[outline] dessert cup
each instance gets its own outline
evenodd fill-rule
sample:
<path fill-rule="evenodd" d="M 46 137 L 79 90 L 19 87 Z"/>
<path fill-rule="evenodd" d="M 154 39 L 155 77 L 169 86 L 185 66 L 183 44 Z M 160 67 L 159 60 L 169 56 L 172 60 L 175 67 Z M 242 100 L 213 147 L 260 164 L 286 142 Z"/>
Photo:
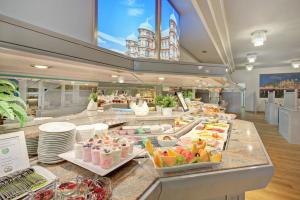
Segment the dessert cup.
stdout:
<path fill-rule="evenodd" d="M 113 150 L 113 159 L 114 163 L 118 163 L 120 161 L 121 157 L 121 148 L 119 147 L 113 147 L 112 152 Z"/>
<path fill-rule="evenodd" d="M 92 163 L 95 165 L 100 165 L 100 157 L 101 147 L 99 146 L 93 146 L 91 151 Z"/>
<path fill-rule="evenodd" d="M 83 144 L 81 143 L 76 143 L 74 146 L 74 150 L 75 158 L 78 159 L 82 159 L 83 157 Z"/>
<path fill-rule="evenodd" d="M 83 146 L 83 161 L 87 162 L 91 162 L 92 160 L 92 156 L 91 154 L 92 144 L 90 143 L 86 144 Z"/>
<path fill-rule="evenodd" d="M 126 158 L 128 156 L 130 148 L 130 145 L 126 144 L 128 143 L 124 143 L 120 145 L 121 151 L 121 158 Z"/>
<path fill-rule="evenodd" d="M 110 168 L 113 164 L 113 154 L 111 149 L 105 147 L 101 149 L 100 156 L 100 167 L 104 169 L 106 169 Z"/>

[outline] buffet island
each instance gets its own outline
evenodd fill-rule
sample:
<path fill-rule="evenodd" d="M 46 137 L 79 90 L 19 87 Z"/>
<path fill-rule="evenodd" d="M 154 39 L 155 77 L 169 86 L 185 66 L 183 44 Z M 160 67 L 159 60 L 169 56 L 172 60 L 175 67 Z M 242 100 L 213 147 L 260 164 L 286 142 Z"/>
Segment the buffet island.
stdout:
<path fill-rule="evenodd" d="M 53 190 L 60 190 L 77 177 L 88 177 L 93 180 L 95 176 L 109 178 L 112 192 L 107 192 L 107 198 L 95 198 L 100 199 L 128 200 L 133 199 L 237 199 L 244 199 L 246 191 L 264 188 L 272 178 L 274 168 L 253 123 L 236 119 L 230 115 L 211 109 L 205 112 L 175 112 L 170 116 L 164 116 L 159 112 L 150 112 L 145 116 L 137 116 L 132 113 L 116 111 L 104 112 L 91 112 L 85 111 L 80 114 L 53 119 L 47 119 L 47 123 L 36 121 L 32 124 L 22 129 L 26 137 L 28 153 L 33 149 L 27 142 L 39 137 L 37 153 L 36 157 L 31 151 L 30 166 L 38 165 L 51 172 L 55 177 L 56 185 Z M 49 137 L 51 133 L 46 130 L 48 125 L 58 133 L 57 120 L 76 125 L 76 144 L 61 154 L 53 150 L 58 143 L 63 141 L 63 138 L 57 139 L 54 146 L 46 140 L 44 134 Z M 104 149 L 102 160 L 96 159 L 93 153 L 88 157 L 85 150 L 90 148 L 90 152 L 101 151 L 102 147 L 98 149 L 90 144 L 107 144 L 109 139 L 113 145 L 118 139 L 121 159 L 116 163 L 108 159 L 111 147 Z M 86 132 L 91 124 L 98 124 L 98 133 L 106 135 L 100 137 L 93 135 L 92 138 L 86 137 Z M 129 140 L 134 144 L 131 153 L 122 150 L 129 146 Z M 84 150 L 80 153 L 76 152 L 78 146 Z M 1 132 L 7 132 L 3 126 Z M 50 158 L 53 152 L 57 153 Z M 101 132 L 104 128 L 106 132 Z M 103 160 L 104 155 L 107 159 Z"/>

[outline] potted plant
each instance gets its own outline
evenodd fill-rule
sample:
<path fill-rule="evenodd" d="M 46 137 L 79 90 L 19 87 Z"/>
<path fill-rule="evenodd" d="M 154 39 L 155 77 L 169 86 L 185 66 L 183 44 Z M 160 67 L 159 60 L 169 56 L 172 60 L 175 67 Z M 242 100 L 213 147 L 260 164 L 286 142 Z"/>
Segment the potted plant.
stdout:
<path fill-rule="evenodd" d="M 90 111 L 96 111 L 98 107 L 97 100 L 98 102 L 98 96 L 96 92 L 92 92 L 89 96 L 89 103 L 87 107 L 87 110 Z"/>
<path fill-rule="evenodd" d="M 19 93 L 17 89 L 17 86 L 12 82 L 8 80 L 2 80 L 4 79 L 0 80 L 0 124 L 3 123 L 4 118 L 13 120 L 16 119 L 20 122 L 20 127 L 23 127 L 27 119 L 26 106 L 25 102 L 19 97 Z"/>
<path fill-rule="evenodd" d="M 157 112 L 161 112 L 162 111 L 163 99 L 164 97 L 161 95 L 157 95 L 154 100 L 154 102 L 156 106 L 156 110 Z"/>
<path fill-rule="evenodd" d="M 176 99 L 174 96 L 166 96 L 163 98 L 162 105 L 162 110 L 163 116 L 171 116 L 172 114 L 172 110 L 176 105 L 177 104 Z"/>

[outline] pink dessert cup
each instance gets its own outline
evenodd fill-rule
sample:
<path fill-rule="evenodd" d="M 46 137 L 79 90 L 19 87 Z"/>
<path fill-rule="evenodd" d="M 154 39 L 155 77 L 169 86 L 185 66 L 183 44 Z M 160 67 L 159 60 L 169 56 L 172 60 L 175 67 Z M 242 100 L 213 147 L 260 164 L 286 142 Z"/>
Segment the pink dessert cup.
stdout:
<path fill-rule="evenodd" d="M 129 156 L 128 155 L 130 150 L 130 145 L 126 144 L 123 144 L 120 146 L 121 150 L 121 158 L 125 158 Z"/>
<path fill-rule="evenodd" d="M 106 152 L 103 150 L 101 150 L 100 157 L 100 167 L 104 169 L 109 169 L 113 164 L 113 155 L 112 151 Z"/>

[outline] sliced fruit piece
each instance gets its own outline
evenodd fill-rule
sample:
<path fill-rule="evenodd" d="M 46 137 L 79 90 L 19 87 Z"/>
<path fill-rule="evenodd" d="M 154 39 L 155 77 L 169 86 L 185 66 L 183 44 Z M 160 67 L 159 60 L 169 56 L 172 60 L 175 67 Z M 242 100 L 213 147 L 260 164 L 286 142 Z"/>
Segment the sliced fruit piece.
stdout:
<path fill-rule="evenodd" d="M 208 152 L 206 150 L 202 149 L 199 150 L 200 157 L 203 162 L 209 162 L 210 161 Z"/>
<path fill-rule="evenodd" d="M 152 143 L 150 140 L 147 140 L 145 143 L 145 147 L 151 156 L 153 156 L 154 150 Z"/>
<path fill-rule="evenodd" d="M 221 162 L 222 160 L 222 153 L 220 152 L 214 152 L 216 153 L 211 153 L 210 156 L 210 161 L 213 162 Z"/>
<path fill-rule="evenodd" d="M 176 156 L 162 156 L 161 159 L 163 163 L 164 166 L 166 166 L 170 167 L 175 165 L 176 163 Z"/>
<path fill-rule="evenodd" d="M 170 148 L 170 149 L 167 150 L 168 154 L 168 156 L 177 156 L 177 154 L 174 150 Z"/>
<path fill-rule="evenodd" d="M 162 162 L 160 156 L 157 154 L 155 154 L 154 157 L 154 162 L 157 168 L 158 166 L 158 168 L 162 167 Z"/>

